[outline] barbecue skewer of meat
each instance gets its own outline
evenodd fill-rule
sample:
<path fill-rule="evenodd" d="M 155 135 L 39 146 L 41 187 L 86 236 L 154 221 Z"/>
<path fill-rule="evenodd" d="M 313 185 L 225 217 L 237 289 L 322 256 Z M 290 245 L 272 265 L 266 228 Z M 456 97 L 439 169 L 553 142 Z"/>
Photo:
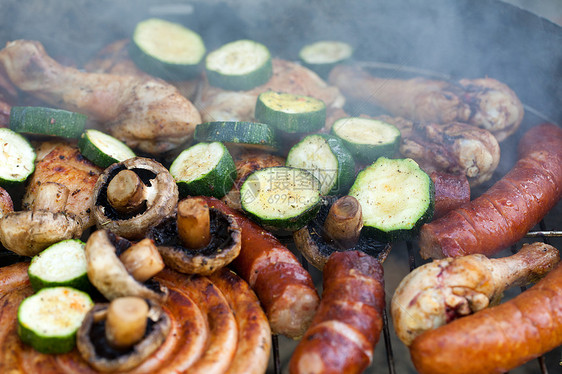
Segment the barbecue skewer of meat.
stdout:
<path fill-rule="evenodd" d="M 74 68 L 62 66 L 48 55 L 40 42 L 17 40 L 9 43 L 0 52 L 0 64 L 13 84 L 22 90 L 54 106 L 88 115 L 90 119 L 102 123 L 110 133 L 131 147 L 153 154 L 158 154 L 175 149 L 181 144 L 191 139 L 196 125 L 201 122 L 200 114 L 192 103 L 179 93 L 175 87 L 159 79 L 150 77 L 106 74 L 86 73 Z"/>
<path fill-rule="evenodd" d="M 416 268 L 403 279 L 394 293 L 391 304 L 391 311 L 395 331 L 404 344 L 410 345 L 415 338 L 425 332 L 495 304 L 500 300 L 504 291 L 513 286 L 524 286 L 543 277 L 557 265 L 560 259 L 558 251 L 552 246 L 540 242 L 523 246 L 517 254 L 504 258 L 490 259 L 483 255 L 474 255 L 436 260 Z"/>
<path fill-rule="evenodd" d="M 501 142 L 517 130 L 524 116 L 524 110 L 522 104 L 516 95 L 507 85 L 491 78 L 473 79 L 462 79 L 457 82 L 449 82 L 442 80 L 433 80 L 422 78 L 417 78 L 406 80 L 374 77 L 366 71 L 354 67 L 341 65 L 336 67 L 331 71 L 329 82 L 340 88 L 345 95 L 353 98 L 370 102 L 384 109 L 394 116 L 404 117 L 412 120 L 442 123 L 461 122 L 470 124 L 489 131 Z"/>
<path fill-rule="evenodd" d="M 542 124 L 532 128 L 524 134 L 518 146 L 519 159 L 513 168 L 506 175 L 483 194 L 469 203 L 451 211 L 443 217 L 422 226 L 420 233 L 420 253 L 423 258 L 455 257 L 470 254 L 480 253 L 489 256 L 516 243 L 554 207 L 562 196 L 562 128 L 552 124 Z"/>

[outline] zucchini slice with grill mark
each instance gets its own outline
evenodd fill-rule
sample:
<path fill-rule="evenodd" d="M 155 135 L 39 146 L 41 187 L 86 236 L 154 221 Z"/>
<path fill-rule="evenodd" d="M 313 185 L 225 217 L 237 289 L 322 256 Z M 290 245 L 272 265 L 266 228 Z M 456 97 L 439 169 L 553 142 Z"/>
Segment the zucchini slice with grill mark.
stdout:
<path fill-rule="evenodd" d="M 85 253 L 85 243 L 79 240 L 73 239 L 68 239 L 52 245 L 47 248 L 33 258 L 28 269 L 29 279 L 33 289 L 38 292 L 42 288 L 62 286 L 70 287 L 85 291 L 89 290 L 91 286 L 87 274 L 87 263 Z"/>
<path fill-rule="evenodd" d="M 353 53 L 353 48 L 350 44 L 341 41 L 327 40 L 322 40 L 303 46 L 299 52 L 299 59 L 302 61 L 303 65 L 316 72 L 321 77 L 325 79 L 327 78 L 332 68 L 336 65 L 344 62 L 350 59 Z"/>
<path fill-rule="evenodd" d="M 207 56 L 205 62 L 205 68 L 207 79 L 210 85 L 222 88 L 228 90 L 235 90 L 239 91 L 248 90 L 266 83 L 272 75 L 273 70 L 270 52 L 268 48 L 264 45 L 255 41 L 249 40 L 238 40 L 226 44 L 211 52 Z"/>
<path fill-rule="evenodd" d="M 390 242 L 409 239 L 416 235 L 422 225 L 432 218 L 434 209 L 434 185 L 429 175 L 424 172 L 413 159 L 389 159 L 381 156 L 377 161 L 360 172 L 350 190 L 348 195 L 355 197 L 361 204 L 364 223 L 364 229 L 380 241 Z"/>
<path fill-rule="evenodd" d="M 272 127 L 267 124 L 254 122 L 220 121 L 210 122 L 198 124 L 195 130 L 194 139 L 201 142 L 213 142 L 218 141 L 223 143 L 228 146 L 234 145 L 252 149 L 274 152 L 279 151 L 279 145 L 275 131 Z"/>
<path fill-rule="evenodd" d="M 135 28 L 129 50 L 131 58 L 140 69 L 154 76 L 167 80 L 173 81 L 188 80 L 196 78 L 202 70 L 206 49 L 204 42 L 199 34 L 180 24 L 157 18 L 151 18 L 138 23 Z"/>
<path fill-rule="evenodd" d="M 9 187 L 17 185 L 24 182 L 33 172 L 35 168 L 36 152 L 27 139 L 23 136 L 7 128 L 0 128 L 0 144 L 2 144 L 0 155 L 0 185 L 4 187 Z"/>
<path fill-rule="evenodd" d="M 321 205 L 320 182 L 310 173 L 303 169 L 282 166 L 260 169 L 250 174 L 242 185 L 240 192 L 242 209 L 257 222 L 269 229 L 283 231 L 295 231 L 306 225 L 317 213 Z"/>
<path fill-rule="evenodd" d="M 88 312 L 94 305 L 89 295 L 81 291 L 68 287 L 45 288 L 23 300 L 18 309 L 18 323 L 17 332 L 23 342 L 30 345 L 36 350 L 42 353 L 57 354 L 69 352 L 75 347 L 76 339 L 76 334 L 81 325 L 84 318 Z"/>
<path fill-rule="evenodd" d="M 399 146 L 401 138 L 401 134 L 399 129 L 391 124 L 378 120 L 356 117 L 347 117 L 335 121 L 331 130 L 333 134 L 341 139 L 357 161 L 371 164 L 380 157 L 392 157 L 395 153 Z"/>
<path fill-rule="evenodd" d="M 345 147 L 340 139 L 334 136 L 323 134 L 313 134 L 305 137 L 298 143 L 291 148 L 287 156 L 286 165 L 308 170 L 320 181 L 321 187 L 321 193 L 324 195 L 331 195 L 344 194 L 353 182 L 355 175 L 355 163 L 351 154 Z"/>
<path fill-rule="evenodd" d="M 112 136 L 95 129 L 87 129 L 82 135 L 78 143 L 78 146 L 82 155 L 97 165 L 103 168 L 107 168 L 114 163 L 121 162 L 127 159 L 135 157 L 135 153 L 126 144 Z"/>
<path fill-rule="evenodd" d="M 255 117 L 257 121 L 269 124 L 286 133 L 309 133 L 319 130 L 325 125 L 326 117 L 326 106 L 323 101 L 309 96 L 300 95 L 271 91 L 266 91 L 258 96 L 255 109 Z"/>
<path fill-rule="evenodd" d="M 85 128 L 87 119 L 86 115 L 79 113 L 58 109 L 42 107 L 35 107 L 15 106 L 11 108 L 9 124 L 10 129 L 17 132 L 38 135 L 57 136 L 72 139 L 77 138 L 81 135 Z"/>
<path fill-rule="evenodd" d="M 232 187 L 237 174 L 234 162 L 232 157 L 225 145 L 219 142 L 213 142 L 209 143 L 198 143 L 181 152 L 171 164 L 169 171 L 176 181 L 179 191 L 182 196 L 192 195 L 193 196 L 201 195 L 222 198 Z"/>

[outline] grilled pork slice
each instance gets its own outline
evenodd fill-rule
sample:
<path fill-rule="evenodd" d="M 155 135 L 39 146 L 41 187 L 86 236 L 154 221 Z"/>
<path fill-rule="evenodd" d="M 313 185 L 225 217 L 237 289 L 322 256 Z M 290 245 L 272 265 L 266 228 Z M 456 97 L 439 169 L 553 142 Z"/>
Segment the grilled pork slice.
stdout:
<path fill-rule="evenodd" d="M 35 171 L 28 182 L 22 201 L 24 211 L 32 208 L 41 184 L 48 182 L 55 182 L 66 186 L 70 191 L 66 206 L 65 211 L 79 217 L 83 224 L 84 229 L 95 224 L 92 213 L 94 203 L 92 199 L 94 192 L 94 186 L 99 176 L 103 170 L 92 163 L 81 155 L 77 147 L 65 142 L 43 142 L 36 147 L 37 157 Z"/>
<path fill-rule="evenodd" d="M 500 158 L 500 147 L 495 137 L 488 131 L 464 123 L 454 122 L 446 124 L 441 124 L 425 122 L 415 122 L 398 117 L 380 116 L 377 119 L 393 124 L 401 131 L 401 142 L 399 150 L 402 155 L 413 159 L 427 172 L 437 171 L 465 175 L 472 187 L 476 186 L 490 179 L 499 164 Z"/>
<path fill-rule="evenodd" d="M 91 120 L 99 122 L 114 136 L 123 141 L 129 146 L 153 154 L 158 154 L 172 150 L 191 139 L 196 125 L 201 122 L 201 117 L 194 105 L 173 86 L 159 79 L 144 76 L 86 73 L 77 69 L 63 66 L 48 56 L 41 43 L 35 41 L 17 40 L 7 44 L 0 52 L 0 67 L 4 68 L 12 83 L 22 90 L 54 106 L 88 115 Z"/>
<path fill-rule="evenodd" d="M 332 112 L 342 108 L 346 101 L 337 87 L 330 86 L 311 70 L 297 63 L 274 58 L 272 62 L 273 66 L 273 74 L 268 82 L 248 91 L 230 91 L 211 86 L 205 82 L 195 103 L 200 110 L 204 121 L 230 120 L 241 121 L 254 121 L 254 111 L 258 95 L 269 90 L 313 97 L 323 101 L 326 105 L 328 118 Z"/>
<path fill-rule="evenodd" d="M 514 92 L 505 84 L 490 78 L 476 79 L 472 80 L 464 79 L 455 82 L 451 82 L 418 78 L 408 80 L 381 78 L 373 76 L 364 70 L 348 66 L 341 65 L 334 68 L 330 75 L 329 82 L 338 87 L 346 96 L 370 102 L 384 109 L 394 116 L 404 117 L 412 120 L 442 123 L 463 122 L 488 130 L 494 134 L 498 141 L 502 141 L 517 130 L 524 116 L 524 110 L 522 104 Z"/>

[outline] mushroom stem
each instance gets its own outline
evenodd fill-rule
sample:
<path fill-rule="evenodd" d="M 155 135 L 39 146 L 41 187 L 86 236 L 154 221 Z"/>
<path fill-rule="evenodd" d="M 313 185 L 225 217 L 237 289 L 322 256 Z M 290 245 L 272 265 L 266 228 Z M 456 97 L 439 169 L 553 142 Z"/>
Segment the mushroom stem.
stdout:
<path fill-rule="evenodd" d="M 152 239 L 145 238 L 130 247 L 119 256 L 119 258 L 133 278 L 139 282 L 144 282 L 160 272 L 165 266 L 162 258 Z"/>
<path fill-rule="evenodd" d="M 70 192 L 66 186 L 55 182 L 46 182 L 39 186 L 35 200 L 33 204 L 33 211 L 38 211 L 40 210 L 55 213 L 64 212 Z"/>
<path fill-rule="evenodd" d="M 105 326 L 105 333 L 108 343 L 113 347 L 117 349 L 125 349 L 131 346 L 141 340 L 145 334 L 149 309 L 147 302 L 143 299 L 138 297 L 130 296 L 115 299 L 111 302 L 108 308 Z"/>
<path fill-rule="evenodd" d="M 358 241 L 363 224 L 361 206 L 357 199 L 351 196 L 343 196 L 336 201 L 331 207 L 324 223 L 324 239 L 335 243 L 345 249 L 353 247 Z"/>
<path fill-rule="evenodd" d="M 181 200 L 178 204 L 177 213 L 177 222 L 178 234 L 184 246 L 190 249 L 197 249 L 202 248 L 208 245 L 210 241 L 210 215 L 207 203 L 202 198 L 189 198 Z"/>
<path fill-rule="evenodd" d="M 119 172 L 109 183 L 107 189 L 107 197 L 110 205 L 119 212 L 126 213 L 132 213 L 139 210 L 146 199 L 145 196 L 145 185 L 139 177 L 134 171 L 126 169 Z"/>

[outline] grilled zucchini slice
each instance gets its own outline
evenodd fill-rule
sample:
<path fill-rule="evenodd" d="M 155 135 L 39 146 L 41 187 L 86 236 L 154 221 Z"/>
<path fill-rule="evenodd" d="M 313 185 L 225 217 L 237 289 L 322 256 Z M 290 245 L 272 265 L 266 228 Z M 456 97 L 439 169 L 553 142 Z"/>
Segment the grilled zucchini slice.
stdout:
<path fill-rule="evenodd" d="M 23 300 L 19 306 L 17 320 L 18 324 L 17 331 L 20 338 L 23 342 L 30 345 L 36 350 L 42 353 L 59 354 L 71 351 L 75 346 L 77 332 L 80 327 L 85 316 L 94 305 L 89 295 L 81 291 L 68 287 L 45 288 Z"/>
<path fill-rule="evenodd" d="M 95 129 L 88 129 L 82 134 L 78 143 L 78 146 L 82 155 L 97 165 L 103 168 L 107 168 L 114 163 L 121 162 L 127 159 L 135 157 L 135 153 L 126 144 L 112 136 Z"/>
<path fill-rule="evenodd" d="M 86 125 L 87 116 L 83 114 L 64 110 L 44 107 L 18 106 L 11 107 L 9 125 L 10 129 L 17 132 L 38 135 L 56 136 L 73 139 L 78 138 L 84 130 Z"/>
<path fill-rule="evenodd" d="M 357 161 L 369 164 L 375 161 L 381 156 L 388 157 L 392 157 L 398 148 L 401 140 L 401 134 L 399 129 L 393 125 L 379 120 L 357 117 L 347 117 L 335 121 L 331 130 L 333 134 L 341 139 Z"/>
<path fill-rule="evenodd" d="M 184 196 L 190 195 L 194 196 L 201 195 L 222 198 L 232 187 L 237 174 L 234 162 L 232 157 L 225 145 L 219 142 L 213 142 L 209 143 L 199 143 L 181 152 L 171 164 L 169 171 L 176 181 L 180 194 Z"/>
<path fill-rule="evenodd" d="M 253 40 L 244 40 L 235 41 L 228 43 L 209 53 L 206 58 L 205 63 L 206 76 L 210 85 L 222 88 L 228 90 L 233 90 L 237 91 L 248 90 L 266 83 L 270 79 L 273 70 L 270 52 L 266 46 Z"/>
<path fill-rule="evenodd" d="M 154 76 L 167 80 L 173 81 L 188 80 L 196 78 L 202 70 L 206 49 L 204 42 L 198 33 L 180 24 L 157 18 L 151 18 L 137 23 L 133 34 L 129 52 L 131 58 L 140 69 Z"/>
<path fill-rule="evenodd" d="M 35 168 L 36 152 L 27 139 L 23 136 L 7 128 L 0 128 L 0 144 L 2 144 L 2 152 L 0 152 L 0 185 L 4 187 L 9 187 L 23 183 L 33 172 Z"/>
<path fill-rule="evenodd" d="M 355 163 L 351 154 L 345 147 L 339 138 L 326 134 L 313 134 L 305 137 L 298 143 L 291 148 L 287 156 L 286 165 L 308 170 L 318 179 L 321 185 L 321 193 L 324 195 L 331 195 L 344 194 L 353 182 L 355 175 Z"/>
<path fill-rule="evenodd" d="M 435 194 L 433 182 L 428 174 L 424 172 L 413 159 L 389 159 L 381 156 L 377 161 L 360 172 L 350 190 L 349 194 L 357 199 L 361 204 L 365 230 L 379 240 L 387 242 L 410 239 L 417 234 L 421 225 L 431 219 L 433 215 Z"/>
<path fill-rule="evenodd" d="M 351 58 L 353 53 L 353 47 L 349 44 L 343 41 L 327 40 L 322 40 L 303 46 L 299 52 L 299 58 L 303 64 L 303 65 L 316 72 L 321 77 L 325 79 L 327 78 L 332 68 L 337 64 L 343 63 Z"/>
<path fill-rule="evenodd" d="M 306 225 L 317 213 L 321 205 L 320 183 L 311 173 L 303 169 L 281 166 L 258 169 L 247 177 L 240 190 L 241 204 L 243 210 L 256 221 L 265 227 L 273 230 L 288 231 L 295 231 Z"/>
<path fill-rule="evenodd" d="M 201 142 L 211 142 L 218 141 L 223 143 L 228 146 L 235 146 L 272 152 L 279 150 L 279 145 L 274 128 L 267 124 L 254 122 L 219 121 L 198 124 L 195 130 L 194 139 Z"/>

